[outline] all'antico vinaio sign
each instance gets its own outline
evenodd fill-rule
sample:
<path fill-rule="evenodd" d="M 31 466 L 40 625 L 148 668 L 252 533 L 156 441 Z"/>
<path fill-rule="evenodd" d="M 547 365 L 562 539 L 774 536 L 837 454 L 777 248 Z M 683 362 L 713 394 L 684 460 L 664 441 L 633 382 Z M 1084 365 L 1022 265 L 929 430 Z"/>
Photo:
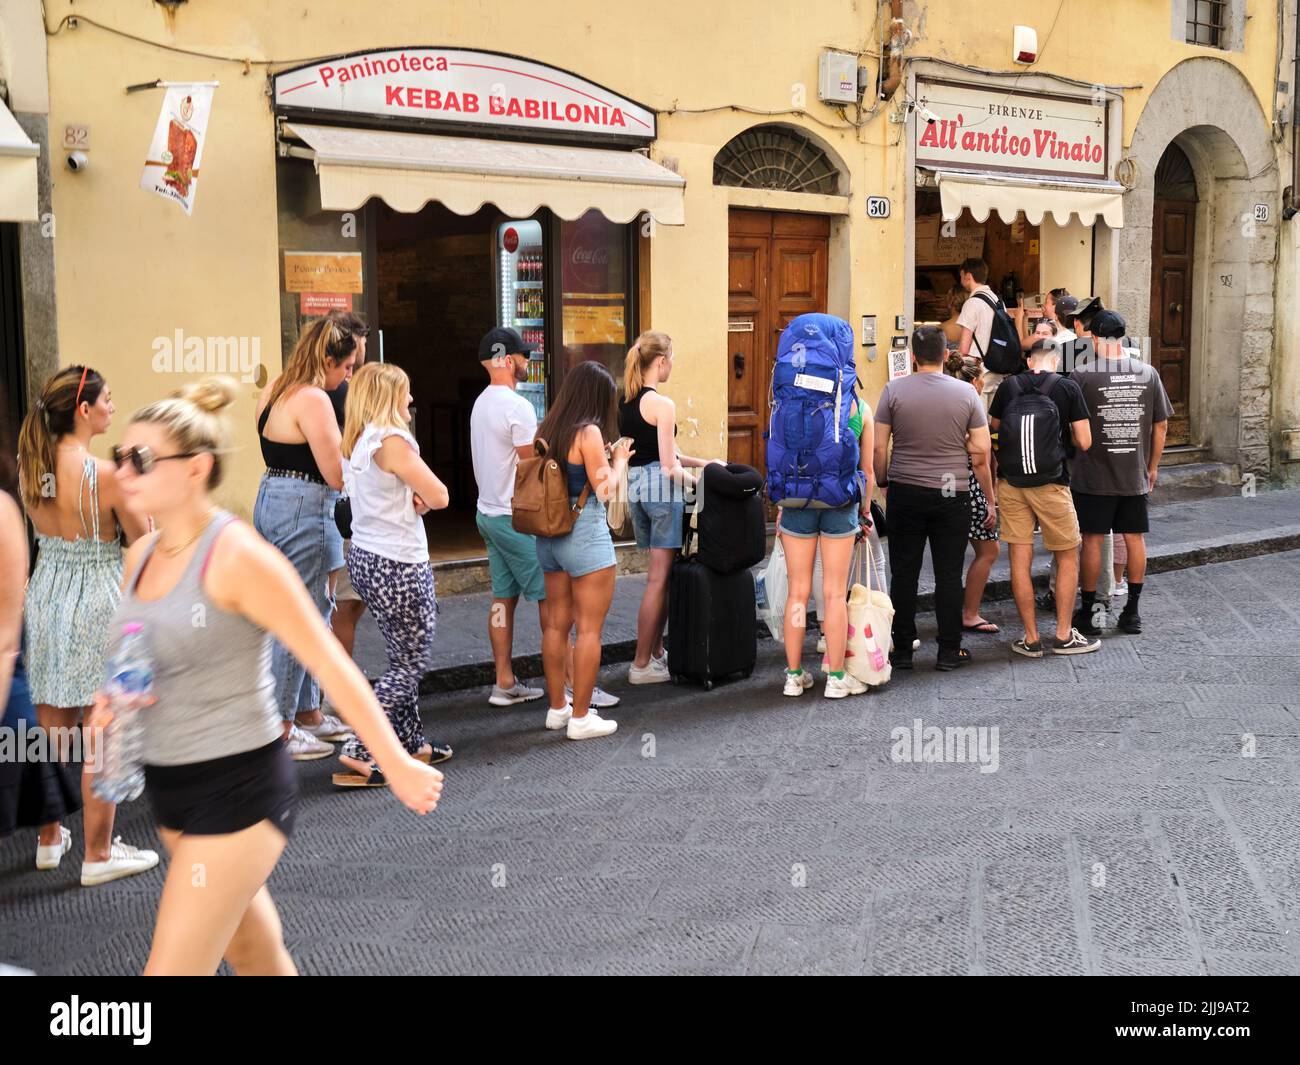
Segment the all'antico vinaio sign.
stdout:
<path fill-rule="evenodd" d="M 917 79 L 916 164 L 923 166 L 945 166 L 971 170 L 996 170 L 1105 180 L 1108 176 L 1106 100 L 1026 92 L 1006 87 L 963 84 Z M 920 115 L 927 110 L 937 121 L 927 123 Z"/>
<path fill-rule="evenodd" d="M 274 96 L 276 108 L 431 122 L 503 127 L 527 130 L 650 140 L 655 136 L 655 113 L 596 84 L 559 69 L 507 55 L 479 51 L 436 48 L 405 48 L 364 52 L 325 60 L 274 75 Z"/>

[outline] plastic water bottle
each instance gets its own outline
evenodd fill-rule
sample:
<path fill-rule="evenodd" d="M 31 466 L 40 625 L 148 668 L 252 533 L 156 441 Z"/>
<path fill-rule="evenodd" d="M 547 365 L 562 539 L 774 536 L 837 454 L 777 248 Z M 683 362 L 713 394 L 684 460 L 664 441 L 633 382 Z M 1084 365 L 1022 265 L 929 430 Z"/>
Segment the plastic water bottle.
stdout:
<path fill-rule="evenodd" d="M 117 803 L 133 800 L 141 794 L 144 786 L 144 773 L 142 764 L 144 723 L 139 712 L 149 701 L 152 691 L 153 671 L 141 624 L 130 623 L 124 626 L 121 644 L 108 665 L 105 689 L 112 717 L 103 740 L 102 763 L 93 781 L 93 792 L 101 800 Z"/>

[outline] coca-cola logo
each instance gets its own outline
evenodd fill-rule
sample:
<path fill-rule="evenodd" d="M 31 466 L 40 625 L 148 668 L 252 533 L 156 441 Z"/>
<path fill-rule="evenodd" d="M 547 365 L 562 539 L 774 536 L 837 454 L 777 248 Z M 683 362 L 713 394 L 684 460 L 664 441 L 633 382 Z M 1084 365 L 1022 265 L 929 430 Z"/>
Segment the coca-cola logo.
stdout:
<path fill-rule="evenodd" d="M 607 246 L 592 248 L 576 245 L 572 250 L 570 258 L 571 263 L 576 266 L 596 266 L 607 265 L 609 261 L 609 251 Z"/>

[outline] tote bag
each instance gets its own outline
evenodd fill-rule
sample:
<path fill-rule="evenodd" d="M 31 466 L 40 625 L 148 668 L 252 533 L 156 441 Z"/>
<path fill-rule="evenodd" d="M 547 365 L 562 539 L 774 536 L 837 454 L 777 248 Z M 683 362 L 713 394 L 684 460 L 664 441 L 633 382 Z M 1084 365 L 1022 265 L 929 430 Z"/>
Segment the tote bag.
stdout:
<path fill-rule="evenodd" d="M 784 639 L 784 613 L 788 594 L 786 561 L 781 539 L 777 536 L 767 567 L 759 573 L 755 582 L 757 604 L 759 615 L 765 622 L 773 638 L 779 641 Z"/>
<path fill-rule="evenodd" d="M 850 590 L 848 602 L 848 632 L 845 667 L 848 672 L 864 683 L 874 687 L 890 680 L 892 669 L 888 658 L 891 647 L 891 634 L 894 611 L 889 595 L 880 587 L 875 558 L 878 552 L 873 550 L 870 540 L 864 536 L 855 546 L 853 573 L 865 576 L 866 583 L 854 583 Z"/>

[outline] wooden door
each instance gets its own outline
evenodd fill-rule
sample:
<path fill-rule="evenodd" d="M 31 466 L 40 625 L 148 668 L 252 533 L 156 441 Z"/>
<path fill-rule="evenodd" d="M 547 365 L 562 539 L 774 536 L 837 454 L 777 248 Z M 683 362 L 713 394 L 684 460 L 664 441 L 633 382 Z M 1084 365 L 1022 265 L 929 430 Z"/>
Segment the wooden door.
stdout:
<path fill-rule="evenodd" d="M 766 466 L 763 433 L 767 426 L 769 385 L 780 333 L 792 318 L 806 312 L 826 312 L 829 221 L 823 216 L 735 209 L 730 212 L 729 241 L 729 292 L 727 348 L 728 396 L 728 461 L 750 464 L 761 470 Z"/>
<path fill-rule="evenodd" d="M 1198 197 L 1194 173 L 1188 158 L 1176 144 L 1169 144 L 1161 159 L 1155 174 L 1152 231 L 1152 271 L 1150 318 L 1152 337 L 1152 359 L 1161 377 L 1174 410 L 1169 426 L 1166 445 L 1185 445 L 1191 443 L 1190 419 L 1191 343 L 1195 214 Z"/>

